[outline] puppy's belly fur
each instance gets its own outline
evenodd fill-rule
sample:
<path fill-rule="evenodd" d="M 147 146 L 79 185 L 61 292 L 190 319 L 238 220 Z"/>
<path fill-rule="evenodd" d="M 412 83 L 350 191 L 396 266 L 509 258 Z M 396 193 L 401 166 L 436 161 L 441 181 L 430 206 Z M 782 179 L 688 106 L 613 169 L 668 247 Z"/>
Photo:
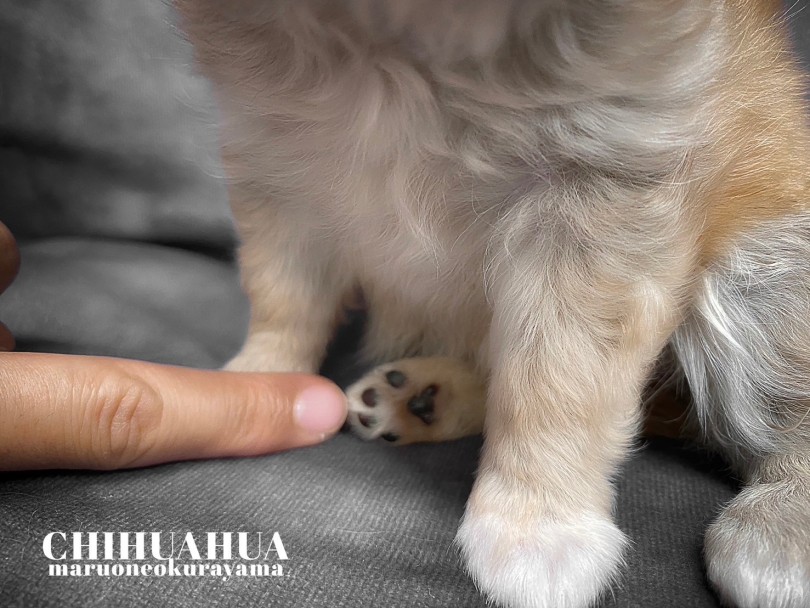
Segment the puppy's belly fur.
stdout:
<path fill-rule="evenodd" d="M 750 486 L 713 527 L 707 544 L 710 577 L 724 598 L 741 606 L 804 606 L 810 596 L 810 544 L 790 540 L 807 528 L 810 466 L 808 271 L 808 143 L 800 77 L 785 52 L 785 38 L 770 2 L 751 0 L 627 0 L 601 3 L 583 0 L 296 0 L 176 0 L 203 66 L 217 86 L 223 111 L 223 156 L 240 233 L 243 280 L 253 306 L 249 339 L 231 369 L 316 371 L 345 298 L 359 285 L 371 312 L 365 354 L 384 363 L 406 356 L 424 357 L 376 370 L 350 393 L 358 423 L 383 404 L 365 393 L 370 387 L 386 395 L 386 419 L 441 426 L 447 407 L 469 408 L 469 433 L 480 427 L 484 403 L 486 440 L 480 470 L 458 538 L 469 570 L 485 593 L 506 607 L 586 607 L 608 588 L 621 566 L 625 538 L 612 521 L 613 477 L 636 431 L 642 385 L 670 336 L 696 394 L 698 417 L 709 439 L 727 453 Z M 777 329 L 749 324 L 778 304 L 790 307 Z M 752 598 L 740 593 L 742 571 L 770 591 Z M 776 517 L 768 511 L 768 497 L 790 495 L 792 503 Z M 435 440 L 459 435 L 460 422 L 448 430 L 400 438 Z M 778 569 L 762 566 L 787 547 L 789 555 Z M 439 370 L 448 375 L 444 394 L 429 377 Z M 405 373 L 415 393 L 401 392 L 402 378 L 389 372 Z M 392 437 L 388 428 L 366 434 Z M 733 376 L 734 387 L 717 380 Z"/>

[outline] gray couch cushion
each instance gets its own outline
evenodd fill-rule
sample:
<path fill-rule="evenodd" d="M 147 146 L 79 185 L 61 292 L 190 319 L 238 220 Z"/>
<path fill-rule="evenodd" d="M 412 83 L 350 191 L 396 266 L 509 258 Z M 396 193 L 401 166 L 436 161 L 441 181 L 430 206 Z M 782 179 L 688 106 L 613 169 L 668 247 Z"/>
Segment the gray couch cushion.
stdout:
<path fill-rule="evenodd" d="M 228 246 L 233 242 L 223 183 L 214 177 L 220 172 L 216 147 L 215 117 L 206 82 L 190 70 L 191 54 L 179 36 L 173 35 L 170 14 L 163 0 L 5 0 L 0 16 L 0 218 L 21 238 L 81 235 Z"/>
<path fill-rule="evenodd" d="M 57 473 L 12 476 L 0 483 L 0 597 L 4 606 L 83 608 L 87 606 L 270 606 L 284 608 L 391 607 L 482 607 L 486 605 L 462 571 L 452 540 L 472 482 L 480 440 L 470 439 L 448 444 L 397 448 L 340 436 L 320 447 L 257 459 L 184 463 L 113 474 Z M 619 482 L 618 523 L 635 541 L 621 586 L 607 605 L 625 608 L 706 608 L 718 605 L 703 581 L 700 553 L 704 525 L 733 491 L 714 463 L 673 443 L 655 442 L 633 458 Z M 247 531 L 279 532 L 289 556 L 284 577 L 277 579 L 49 578 L 41 539 L 50 531 L 141 531 Z"/>

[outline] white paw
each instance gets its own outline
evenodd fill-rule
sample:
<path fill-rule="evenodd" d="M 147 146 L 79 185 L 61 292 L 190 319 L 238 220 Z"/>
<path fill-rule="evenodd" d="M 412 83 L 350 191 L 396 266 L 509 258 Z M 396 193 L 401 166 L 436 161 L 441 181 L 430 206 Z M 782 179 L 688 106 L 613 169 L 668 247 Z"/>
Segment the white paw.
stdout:
<path fill-rule="evenodd" d="M 472 515 L 468 512 L 464 517 L 456 538 L 470 573 L 483 593 L 498 605 L 507 608 L 584 608 L 592 605 L 614 582 L 623 563 L 622 555 L 627 542 L 625 536 L 609 518 L 590 512 L 567 522 L 541 519 L 529 522 L 509 519 L 494 514 Z"/>
<path fill-rule="evenodd" d="M 744 489 L 709 528 L 706 534 L 706 556 L 708 576 L 724 601 L 737 608 L 810 608 L 810 498 L 778 487 L 773 491 L 764 485 Z"/>

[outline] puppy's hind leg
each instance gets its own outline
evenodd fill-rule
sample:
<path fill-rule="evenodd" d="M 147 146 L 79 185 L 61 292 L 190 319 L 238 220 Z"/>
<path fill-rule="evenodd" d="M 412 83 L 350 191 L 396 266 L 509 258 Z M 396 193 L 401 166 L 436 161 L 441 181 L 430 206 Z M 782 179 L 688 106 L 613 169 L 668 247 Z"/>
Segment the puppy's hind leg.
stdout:
<path fill-rule="evenodd" d="M 705 547 L 709 577 L 725 601 L 739 608 L 806 608 L 810 606 L 810 213 L 770 221 L 742 239 L 729 255 L 715 263 L 704 275 L 699 299 L 689 319 L 675 334 L 673 343 L 693 394 L 697 416 L 709 441 L 726 453 L 747 484 L 738 497 L 731 502 L 706 532 Z"/>

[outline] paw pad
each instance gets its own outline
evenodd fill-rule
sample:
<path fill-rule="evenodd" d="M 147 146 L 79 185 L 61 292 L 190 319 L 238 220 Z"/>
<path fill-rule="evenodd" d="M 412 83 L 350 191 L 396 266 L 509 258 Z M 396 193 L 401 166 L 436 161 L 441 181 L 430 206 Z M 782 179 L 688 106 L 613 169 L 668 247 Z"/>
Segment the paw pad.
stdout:
<path fill-rule="evenodd" d="M 381 373 L 368 375 L 369 381 L 362 381 L 356 386 L 356 390 L 349 389 L 350 405 L 349 423 L 362 436 L 369 438 L 379 438 L 390 443 L 411 442 L 411 436 L 416 428 L 428 431 L 427 427 L 435 427 L 440 421 L 441 406 L 437 397 L 441 387 L 436 383 L 426 384 L 397 369 L 390 369 Z"/>
<path fill-rule="evenodd" d="M 349 407 L 348 424 L 357 435 L 368 440 L 380 439 L 398 446 L 422 442 L 433 442 L 454 439 L 479 432 L 483 429 L 485 409 L 486 387 L 476 371 L 462 361 L 444 357 L 418 357 L 395 361 L 375 367 L 346 389 Z"/>
<path fill-rule="evenodd" d="M 407 377 L 400 371 L 394 370 L 387 372 L 385 376 L 387 381 L 392 387 L 397 388 L 401 388 L 407 381 Z"/>
<path fill-rule="evenodd" d="M 360 414 L 358 417 L 358 420 L 361 425 L 367 428 L 372 427 L 376 421 L 374 417 Z"/>
<path fill-rule="evenodd" d="M 364 404 L 369 407 L 375 407 L 377 403 L 377 392 L 374 388 L 369 388 L 362 393 L 361 398 Z"/>
<path fill-rule="evenodd" d="M 407 403 L 407 407 L 409 412 L 420 419 L 426 424 L 432 424 L 435 420 L 435 397 L 439 390 L 437 385 L 430 385 L 418 395 L 410 399 Z"/>

